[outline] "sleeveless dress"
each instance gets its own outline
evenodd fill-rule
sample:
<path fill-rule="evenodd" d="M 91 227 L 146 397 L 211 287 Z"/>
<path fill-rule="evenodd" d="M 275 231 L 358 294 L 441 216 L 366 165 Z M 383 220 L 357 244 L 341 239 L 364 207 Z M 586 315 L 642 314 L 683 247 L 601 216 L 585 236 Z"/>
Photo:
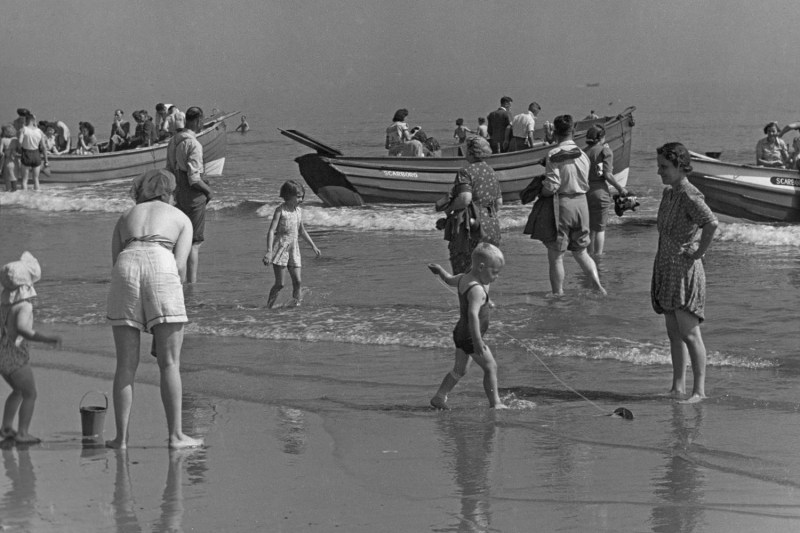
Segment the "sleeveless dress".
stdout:
<path fill-rule="evenodd" d="M 585 151 L 590 162 L 588 182 L 589 182 L 589 190 L 586 195 L 589 211 L 589 223 L 591 231 L 604 231 L 607 223 L 608 209 L 613 203 L 606 175 L 613 174 L 613 153 L 607 144 L 595 144 Z"/>
<path fill-rule="evenodd" d="M 10 305 L 2 305 L 0 308 L 0 375 L 8 377 L 24 366 L 29 363 L 29 350 L 27 341 L 23 337 L 17 336 L 14 340 L 9 336 L 6 322 L 9 315 Z"/>
<path fill-rule="evenodd" d="M 482 336 L 487 332 L 489 324 L 489 296 L 485 287 L 474 281 L 468 286 L 464 292 L 460 292 L 460 285 L 458 294 L 459 300 L 459 305 L 460 317 L 453 331 L 453 339 L 456 347 L 463 350 L 468 355 L 475 352 L 474 344 L 469 329 L 469 302 L 468 295 L 470 291 L 479 286 L 483 289 L 486 295 L 486 300 L 479 310 L 479 330 Z"/>
<path fill-rule="evenodd" d="M 302 219 L 301 210 L 298 206 L 294 211 L 290 211 L 281 206 L 281 217 L 278 223 L 275 236 L 276 240 L 273 244 L 272 264 L 280 266 L 301 267 L 301 258 L 298 239 L 299 235 L 299 227 Z"/>

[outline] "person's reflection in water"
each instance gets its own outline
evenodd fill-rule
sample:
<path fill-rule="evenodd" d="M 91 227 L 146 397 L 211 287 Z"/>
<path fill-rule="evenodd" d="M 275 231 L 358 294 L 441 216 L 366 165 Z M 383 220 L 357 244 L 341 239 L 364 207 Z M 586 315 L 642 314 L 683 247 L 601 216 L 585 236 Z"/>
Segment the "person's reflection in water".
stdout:
<path fill-rule="evenodd" d="M 699 467 L 689 457 L 693 442 L 700 437 L 704 418 L 704 404 L 696 404 L 690 408 L 677 404 L 673 406 L 671 425 L 674 442 L 666 444 L 669 449 L 663 478 L 654 480 L 654 494 L 666 503 L 661 507 L 654 507 L 652 511 L 653 532 L 676 533 L 691 533 L 702 523 L 703 511 L 697 504 L 703 500 L 704 477 Z"/>
<path fill-rule="evenodd" d="M 490 494 L 492 456 L 497 433 L 495 410 L 486 410 L 477 415 L 475 411 L 462 414 L 451 411 L 440 413 L 437 423 L 441 436 L 444 454 L 451 457 L 451 462 L 454 478 L 461 496 L 461 514 L 456 531 L 463 533 L 485 532 L 489 530 L 491 523 Z"/>
<path fill-rule="evenodd" d="M 190 394 L 183 394 L 183 423 L 185 430 L 197 435 L 208 435 L 217 415 L 216 406 L 210 399 Z M 206 453 L 187 453 L 187 463 L 186 468 L 190 484 L 201 484 L 205 482 L 205 474 L 207 470 L 207 464 L 205 460 Z"/>
<path fill-rule="evenodd" d="M 278 411 L 278 438 L 283 444 L 283 450 L 285 454 L 299 455 L 305 452 L 307 439 L 307 433 L 304 412 L 299 409 L 281 406 Z"/>
<path fill-rule="evenodd" d="M 114 513 L 114 519 L 118 533 L 134 533 L 141 532 L 142 528 L 136 515 L 136 509 L 134 500 L 129 468 L 128 454 L 126 449 L 119 449 L 114 451 L 116 463 L 116 469 L 115 484 L 112 501 L 112 505 Z"/>
<path fill-rule="evenodd" d="M 35 507 L 37 501 L 36 488 L 36 477 L 27 446 L 18 446 L 16 456 L 11 440 L 1 443 L 4 469 L 6 475 L 10 481 L 10 487 L 0 500 L 0 531 L 32 531 L 36 528 L 30 523 L 36 512 Z"/>

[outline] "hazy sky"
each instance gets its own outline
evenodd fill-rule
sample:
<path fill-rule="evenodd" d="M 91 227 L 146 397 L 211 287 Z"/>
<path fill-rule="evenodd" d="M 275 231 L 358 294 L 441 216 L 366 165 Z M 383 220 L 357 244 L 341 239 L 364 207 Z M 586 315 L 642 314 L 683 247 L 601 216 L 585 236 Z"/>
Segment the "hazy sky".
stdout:
<path fill-rule="evenodd" d="M 229 109 L 255 105 L 282 110 L 312 108 L 331 102 L 351 102 L 355 110 L 363 102 L 405 101 L 412 95 L 445 101 L 454 91 L 494 104 L 500 95 L 521 88 L 592 82 L 633 84 L 689 82 L 703 79 L 721 83 L 772 81 L 798 85 L 800 5 L 795 1 L 753 0 L 669 1 L 573 0 L 472 1 L 438 0 L 418 1 L 258 0 L 132 1 L 56 0 L 28 3 L 22 8 L 3 9 L 0 19 L 0 65 L 3 69 L 0 110 L 10 121 L 16 107 L 27 106 L 54 115 L 53 107 L 80 100 L 81 111 L 94 107 L 106 118 L 117 106 L 131 109 L 166 99 L 184 108 L 192 103 Z"/>

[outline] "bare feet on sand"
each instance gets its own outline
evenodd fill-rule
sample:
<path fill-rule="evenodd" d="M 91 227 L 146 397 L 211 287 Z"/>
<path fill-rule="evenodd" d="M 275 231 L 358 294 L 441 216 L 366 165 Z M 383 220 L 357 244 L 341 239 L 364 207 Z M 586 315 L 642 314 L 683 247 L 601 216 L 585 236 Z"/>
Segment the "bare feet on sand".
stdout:
<path fill-rule="evenodd" d="M 448 410 L 449 408 L 446 402 L 446 397 L 442 398 L 439 396 L 435 396 L 430 400 L 430 404 L 433 408 L 441 410 Z"/>
<path fill-rule="evenodd" d="M 115 438 L 114 440 L 107 440 L 104 445 L 108 448 L 116 449 L 120 449 L 123 450 L 127 448 L 127 443 L 124 443 L 120 440 Z"/>
<path fill-rule="evenodd" d="M 707 398 L 705 395 L 697 394 L 692 394 L 688 399 L 682 400 L 677 403 L 682 404 L 694 404 L 698 403 Z"/>
<path fill-rule="evenodd" d="M 509 409 L 509 406 L 501 402 L 502 403 L 498 403 L 495 405 L 491 407 L 496 410 L 500 410 Z"/>
<path fill-rule="evenodd" d="M 178 438 L 170 438 L 169 443 L 169 448 L 175 450 L 200 447 L 204 445 L 204 439 L 199 439 L 193 438 L 186 435 L 182 435 Z"/>
<path fill-rule="evenodd" d="M 13 437 L 15 442 L 18 444 L 37 444 L 41 442 L 41 439 L 38 438 L 26 433 L 25 434 L 19 433 Z"/>

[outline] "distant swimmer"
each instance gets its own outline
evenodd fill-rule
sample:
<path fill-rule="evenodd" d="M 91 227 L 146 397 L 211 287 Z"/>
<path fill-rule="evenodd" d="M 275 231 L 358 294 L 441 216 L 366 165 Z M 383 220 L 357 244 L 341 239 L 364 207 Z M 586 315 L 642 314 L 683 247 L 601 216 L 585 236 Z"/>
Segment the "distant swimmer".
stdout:
<path fill-rule="evenodd" d="M 246 116 L 243 115 L 241 118 L 241 122 L 234 131 L 245 133 L 250 129 L 248 122 L 246 120 Z"/>
<path fill-rule="evenodd" d="M 454 369 L 445 375 L 438 390 L 430 401 L 431 406 L 437 409 L 448 409 L 447 400 L 448 395 L 467 371 L 470 357 L 484 370 L 483 386 L 491 408 L 506 409 L 499 396 L 497 376 L 497 363 L 491 351 L 484 341 L 483 337 L 489 326 L 489 312 L 492 305 L 489 296 L 489 285 L 497 279 L 506 262 L 500 249 L 490 243 L 479 243 L 472 253 L 472 269 L 466 273 L 453 275 L 437 264 L 429 264 L 428 268 L 449 286 L 456 287 L 459 300 L 459 319 L 453 331 L 453 339 L 456 346 Z"/>

